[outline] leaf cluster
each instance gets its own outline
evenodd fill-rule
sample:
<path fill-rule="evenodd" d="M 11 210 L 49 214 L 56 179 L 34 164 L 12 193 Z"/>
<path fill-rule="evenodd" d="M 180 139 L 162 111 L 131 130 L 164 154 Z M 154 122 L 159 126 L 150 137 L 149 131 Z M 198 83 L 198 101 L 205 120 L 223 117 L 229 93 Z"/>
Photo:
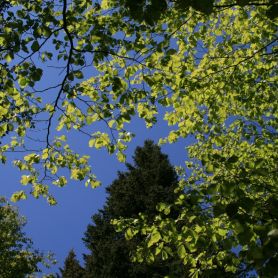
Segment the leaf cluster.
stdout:
<path fill-rule="evenodd" d="M 75 180 L 84 180 L 86 185 L 94 187 L 99 184 L 91 169 L 89 156 L 81 154 L 70 147 L 65 133 L 77 131 L 89 146 L 97 149 L 104 148 L 110 153 L 115 153 L 120 161 L 125 162 L 125 151 L 134 134 L 128 131 L 128 124 L 138 117 L 150 128 L 157 123 L 157 118 L 163 118 L 169 126 L 169 131 L 165 138 L 161 138 L 160 143 L 173 143 L 182 138 L 193 138 L 195 142 L 188 147 L 189 160 L 183 174 L 181 168 L 180 196 L 168 206 L 159 205 L 160 211 L 151 224 L 143 217 L 122 219 L 115 223 L 125 232 L 128 238 L 140 235 L 141 239 L 135 261 L 173 260 L 183 264 L 193 277 L 221 271 L 232 275 L 245 274 L 255 270 L 261 276 L 271 277 L 277 275 L 274 266 L 277 262 L 277 216 L 275 209 L 277 202 L 277 106 L 277 23 L 275 17 L 277 5 L 271 1 L 258 2 L 221 0 L 214 2 L 211 12 L 211 1 L 202 1 L 205 5 L 197 6 L 200 1 L 184 1 L 170 2 L 144 1 L 102 1 L 99 5 L 87 0 L 75 0 L 69 5 L 68 1 L 31 1 L 15 0 L 0 17 L 1 32 L 0 37 L 1 78 L 0 99 L 0 136 L 6 135 L 0 147 L 0 159 L 4 164 L 10 151 L 18 153 L 14 163 L 23 174 L 21 182 L 28 187 L 13 196 L 13 200 L 26 199 L 28 190 L 36 199 L 43 195 L 52 205 L 56 202 L 50 191 L 50 185 L 65 186 L 69 176 Z M 60 78 L 57 84 L 51 84 L 46 88 L 39 88 L 50 66 Z M 139 20 L 130 20 L 129 12 L 137 7 Z M 174 206 L 179 207 L 177 215 L 170 218 Z M 53 62 L 60 64 L 53 68 Z M 149 208 L 149 204 L 143 202 L 144 206 Z"/>
<path fill-rule="evenodd" d="M 169 10 L 175 10 L 179 12 L 181 16 L 186 15 L 190 9 L 192 9 L 203 14 L 208 15 L 216 12 L 220 9 L 225 8 L 230 8 L 238 6 L 241 7 L 249 7 L 253 5 L 262 5 L 268 8 L 267 15 L 268 17 L 273 19 L 277 17 L 278 14 L 277 9 L 277 3 L 272 0 L 257 2 L 247 0 L 243 0 L 231 1 L 222 4 L 221 1 L 209 0 L 194 0 L 182 0 L 170 1 L 162 0 L 163 1 L 154 0 L 148 1 L 144 0 L 136 1 L 126 0 L 121 1 L 113 1 L 115 2 L 114 6 L 123 8 L 128 16 L 134 20 L 140 22 L 144 21 L 151 26 L 157 23 L 159 19 L 163 18 L 163 14 Z"/>
<path fill-rule="evenodd" d="M 41 253 L 33 249 L 32 245 L 32 241 L 27 237 L 23 231 L 23 227 L 25 223 L 24 217 L 19 216 L 18 212 L 15 207 L 12 207 L 5 199 L 1 197 L 0 202 L 0 266 L 1 264 L 0 273 L 0 277 L 10 278 L 17 277 L 22 278 L 39 271 L 39 264 L 45 261 L 45 257 Z"/>

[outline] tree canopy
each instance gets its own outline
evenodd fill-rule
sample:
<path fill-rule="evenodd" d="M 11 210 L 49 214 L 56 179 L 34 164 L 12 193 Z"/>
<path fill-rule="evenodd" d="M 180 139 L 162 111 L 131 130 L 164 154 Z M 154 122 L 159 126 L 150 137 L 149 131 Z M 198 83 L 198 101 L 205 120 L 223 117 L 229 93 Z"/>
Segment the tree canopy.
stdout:
<path fill-rule="evenodd" d="M 150 222 L 156 214 L 156 205 L 161 202 L 174 202 L 177 196 L 174 191 L 177 185 L 177 176 L 166 155 L 162 154 L 159 147 L 151 141 L 145 141 L 144 147 L 137 147 L 133 159 L 135 165 L 127 164 L 128 171 L 118 173 L 118 177 L 107 189 L 108 194 L 106 203 L 100 211 L 92 217 L 93 223 L 89 225 L 85 234 L 84 241 L 90 253 L 85 255 L 85 277 L 109 277 L 114 278 L 119 277 L 165 277 L 169 272 L 169 268 L 173 268 L 178 273 L 182 274 L 182 264 L 178 264 L 173 260 L 167 264 L 159 259 L 153 264 L 148 263 L 140 264 L 131 261 L 130 254 L 136 247 L 139 242 L 138 238 L 128 241 L 125 240 L 124 232 L 118 234 L 110 223 L 112 219 L 122 217 L 135 217 L 140 213 L 144 213 Z"/>
<path fill-rule="evenodd" d="M 148 257 L 179 258 L 194 277 L 221 267 L 228 273 L 247 273 L 253 270 L 262 276 L 273 277 L 277 262 L 277 146 L 277 21 L 275 16 L 277 5 L 274 1 L 240 1 L 224 0 L 214 1 L 211 9 L 202 11 L 201 7 L 195 7 L 201 1 L 168 1 L 166 6 L 161 5 L 151 22 L 144 14 L 135 19 L 129 1 L 110 1 L 92 2 L 88 0 L 38 1 L 12 0 L 5 7 L 5 12 L 0 14 L 0 66 L 1 70 L 0 103 L 0 134 L 2 142 L 0 148 L 0 159 L 4 164 L 10 151 L 19 154 L 13 164 L 23 172 L 21 183 L 27 187 L 13 195 L 13 200 L 25 199 L 29 188 L 34 197 L 44 196 L 52 204 L 56 204 L 49 185 L 65 186 L 69 177 L 63 174 L 63 169 L 68 169 L 70 178 L 84 181 L 93 188 L 99 184 L 89 164 L 89 157 L 80 154 L 69 146 L 66 135 L 76 130 L 89 146 L 97 149 L 106 148 L 109 153 L 115 153 L 120 161 L 125 161 L 125 148 L 134 135 L 128 131 L 128 125 L 136 117 L 142 118 L 150 129 L 161 117 L 169 124 L 169 135 L 161 139 L 159 143 L 175 143 L 179 138 L 195 137 L 195 143 L 187 148 L 190 158 L 185 169 L 180 169 L 180 196 L 175 203 L 181 208 L 178 218 L 162 217 L 174 204 L 159 206 L 160 213 L 151 225 L 142 218 L 122 220 L 116 223 L 119 229 L 132 229 L 145 238 L 134 257 L 141 262 L 147 245 Z M 48 68 L 61 74 L 59 80 L 53 84 L 48 79 Z M 143 12 L 149 13 L 145 4 L 157 7 L 157 1 L 138 1 Z M 174 8 L 180 3 L 186 5 L 185 9 Z M 47 80 L 48 87 L 42 87 L 43 80 Z M 104 123 L 96 132 L 97 123 Z M 206 248 L 207 243 L 214 251 Z M 153 242 L 152 235 L 158 240 Z"/>
<path fill-rule="evenodd" d="M 83 277 L 84 273 L 84 270 L 80 265 L 76 257 L 75 253 L 72 249 L 65 260 L 63 269 L 60 269 L 61 275 L 62 278 L 79 278 Z"/>
<path fill-rule="evenodd" d="M 32 242 L 25 234 L 23 231 L 23 227 L 25 223 L 24 217 L 19 216 L 18 212 L 15 207 L 12 207 L 2 196 L 0 199 L 0 269 L 0 277 L 11 278 L 17 277 L 22 278 L 26 277 L 40 270 L 39 265 L 40 263 L 44 262 L 45 258 L 41 253 L 33 249 Z"/>
<path fill-rule="evenodd" d="M 158 111 L 161 106 L 161 116 L 173 127 L 165 141 L 174 142 L 179 138 L 194 134 L 196 138 L 221 133 L 225 120 L 256 122 L 265 115 L 263 126 L 274 128 L 272 115 L 275 108 L 276 23 L 265 15 L 269 9 L 264 5 L 252 5 L 227 7 L 207 15 L 190 8 L 184 13 L 174 9 L 167 9 L 160 20 L 152 27 L 148 23 L 129 20 L 128 14 L 114 1 L 92 2 L 88 0 L 27 2 L 23 1 L 10 1 L 0 19 L 1 31 L 0 35 L 1 83 L 0 103 L 2 108 L 0 114 L 0 137 L 4 136 L 0 151 L 2 163 L 6 161 L 8 152 L 15 151 L 20 154 L 14 163 L 18 169 L 29 173 L 22 176 L 21 184 L 32 186 L 30 191 L 34 197 L 45 196 L 52 205 L 56 202 L 49 190 L 49 183 L 59 186 L 66 185 L 68 177 L 62 174 L 61 169 L 69 169 L 71 179 L 85 180 L 87 185 L 95 186 L 100 185 L 88 164 L 88 156 L 83 156 L 71 148 L 67 142 L 66 131 L 78 130 L 91 148 L 105 148 L 111 153 L 116 152 L 119 160 L 124 162 L 126 145 L 133 137 L 126 124 L 136 115 L 145 120 L 148 128 L 155 124 Z M 53 85 L 48 80 L 48 66 L 62 75 Z M 13 196 L 14 200 L 26 198 L 26 191 L 21 190 Z M 97 121 L 103 123 L 104 127 L 95 132 L 93 128 Z M 216 1 L 220 5 L 229 5 L 231 1 Z M 49 87 L 41 87 L 46 81 Z"/>
<path fill-rule="evenodd" d="M 278 13 L 278 5 L 273 0 L 263 1 L 254 1 L 244 0 L 230 1 L 226 1 L 204 0 L 206 1 L 198 0 L 177 0 L 173 1 L 161 0 L 153 0 L 149 1 L 143 0 L 136 1 L 128 0 L 114 0 L 114 5 L 119 7 L 122 9 L 133 19 L 140 22 L 144 21 L 151 25 L 155 24 L 163 15 L 168 9 L 176 10 L 180 13 L 186 13 L 191 8 L 198 12 L 208 15 L 214 12 L 218 12 L 220 10 L 224 8 L 255 6 L 264 6 L 267 10 L 266 14 L 269 18 L 273 18 L 277 17 Z"/>

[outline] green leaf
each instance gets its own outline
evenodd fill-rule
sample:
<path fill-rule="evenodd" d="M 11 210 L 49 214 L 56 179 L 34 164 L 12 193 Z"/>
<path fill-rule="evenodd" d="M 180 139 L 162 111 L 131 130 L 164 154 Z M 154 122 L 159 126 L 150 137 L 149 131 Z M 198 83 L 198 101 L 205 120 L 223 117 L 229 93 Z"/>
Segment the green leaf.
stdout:
<path fill-rule="evenodd" d="M 6 63 L 10 63 L 14 58 L 14 57 L 13 53 L 9 53 L 5 56 L 5 60 L 8 62 Z"/>
<path fill-rule="evenodd" d="M 165 215 L 169 215 L 171 211 L 171 206 L 164 203 L 159 203 L 156 207 L 157 210 L 164 213 Z"/>
<path fill-rule="evenodd" d="M 27 199 L 27 196 L 25 192 L 23 191 L 18 191 L 16 192 L 12 195 L 11 200 L 12 202 L 16 202 L 20 200 L 24 200 Z"/>
<path fill-rule="evenodd" d="M 83 79 L 84 77 L 82 72 L 80 71 L 75 71 L 74 74 L 75 77 L 79 79 Z"/>
<path fill-rule="evenodd" d="M 162 260 L 167 260 L 168 258 L 168 253 L 166 251 L 162 250 L 161 255 L 162 256 Z"/>
<path fill-rule="evenodd" d="M 38 41 L 35 40 L 32 44 L 31 47 L 32 51 L 35 52 L 39 50 L 40 49 L 40 45 L 39 45 Z"/>
<path fill-rule="evenodd" d="M 29 82 L 30 81 L 26 78 L 20 78 L 18 82 L 19 82 L 19 85 L 23 88 L 27 86 Z"/>
<path fill-rule="evenodd" d="M 95 144 L 96 139 L 94 138 L 93 138 L 89 140 L 89 147 L 93 147 Z"/>
<path fill-rule="evenodd" d="M 102 183 L 94 178 L 89 178 L 86 182 L 86 186 L 90 185 L 92 188 L 96 188 L 100 186 L 101 184 Z"/>
<path fill-rule="evenodd" d="M 39 81 L 41 79 L 43 72 L 43 70 L 39 68 L 38 68 L 33 72 L 31 77 L 33 81 Z"/>
<path fill-rule="evenodd" d="M 119 152 L 117 153 L 117 157 L 119 161 L 120 162 L 125 162 L 126 160 L 126 155 L 121 152 Z"/>
<path fill-rule="evenodd" d="M 21 181 L 20 181 L 22 185 L 26 185 L 31 181 L 31 177 L 28 175 L 24 175 L 21 177 Z"/>
<path fill-rule="evenodd" d="M 269 236 L 267 237 L 276 238 L 278 237 L 278 229 L 275 229 L 271 230 L 267 235 Z"/>
<path fill-rule="evenodd" d="M 180 245 L 178 248 L 177 252 L 179 257 L 182 259 L 184 259 L 186 255 L 186 249 L 185 249 L 184 245 Z"/>
<path fill-rule="evenodd" d="M 218 234 L 222 236 L 226 236 L 227 232 L 227 230 L 223 229 L 218 229 Z"/>
<path fill-rule="evenodd" d="M 60 177 L 55 181 L 52 183 L 61 187 L 65 186 L 67 184 L 67 180 L 65 176 L 62 176 Z"/>
<path fill-rule="evenodd" d="M 156 243 L 161 239 L 161 235 L 158 231 L 154 231 L 151 235 L 149 240 L 148 243 L 148 247 L 150 247 Z"/>
<path fill-rule="evenodd" d="M 128 228 L 125 233 L 125 237 L 127 240 L 131 240 L 132 239 L 134 235 L 134 231 L 130 228 Z"/>

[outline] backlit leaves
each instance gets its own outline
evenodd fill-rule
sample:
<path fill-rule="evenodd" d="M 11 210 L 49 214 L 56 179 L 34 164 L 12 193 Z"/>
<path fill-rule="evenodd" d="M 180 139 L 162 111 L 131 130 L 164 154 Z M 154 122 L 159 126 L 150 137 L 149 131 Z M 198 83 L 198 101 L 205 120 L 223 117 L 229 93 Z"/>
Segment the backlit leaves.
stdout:
<path fill-rule="evenodd" d="M 35 198 L 44 197 L 52 204 L 56 202 L 50 192 L 49 183 L 58 186 L 65 186 L 69 178 L 83 181 L 94 188 L 99 184 L 90 167 L 90 158 L 71 149 L 65 136 L 66 132 L 78 132 L 80 143 L 96 149 L 105 148 L 110 154 L 115 153 L 119 161 L 124 162 L 127 145 L 134 135 L 128 131 L 128 125 L 138 115 L 150 129 L 162 117 L 169 126 L 169 133 L 159 143 L 174 143 L 182 138 L 194 137 L 194 143 L 187 148 L 191 163 L 180 180 L 179 190 L 181 197 L 173 204 L 158 204 L 158 217 L 151 224 L 140 218 L 138 222 L 129 222 L 121 228 L 129 230 L 127 237 L 132 237 L 132 233 L 141 233 L 145 240 L 134 255 L 135 260 L 153 262 L 158 255 L 164 260 L 174 257 L 182 261 L 194 278 L 208 271 L 212 275 L 220 269 L 235 274 L 242 262 L 262 275 L 269 276 L 277 259 L 272 247 L 276 245 L 275 240 L 277 196 L 277 45 L 274 3 L 256 5 L 249 2 L 211 1 L 179 1 L 171 3 L 156 1 L 102 1 L 100 5 L 85 1 L 72 1 L 63 14 L 61 5 L 55 6 L 56 1 L 42 1 L 38 4 L 19 0 L 12 2 L 6 13 L 0 15 L 1 30 L 0 135 L 1 139 L 0 158 L 4 164 L 8 158 L 8 152 L 19 151 L 14 164 L 23 174 L 21 181 Z M 14 200 L 26 197 L 26 193 L 22 191 L 14 195 Z M 177 219 L 170 219 L 169 214 L 177 209 Z M 237 257 L 232 250 L 238 246 L 242 248 Z M 55 79 L 53 83 L 49 75 L 49 68 Z M 40 86 L 47 81 L 48 88 Z"/>
<path fill-rule="evenodd" d="M 150 247 L 157 243 L 161 238 L 161 236 L 159 232 L 157 231 L 153 231 L 151 235 L 150 233 L 150 238 L 148 242 L 148 245 L 146 246 Z"/>

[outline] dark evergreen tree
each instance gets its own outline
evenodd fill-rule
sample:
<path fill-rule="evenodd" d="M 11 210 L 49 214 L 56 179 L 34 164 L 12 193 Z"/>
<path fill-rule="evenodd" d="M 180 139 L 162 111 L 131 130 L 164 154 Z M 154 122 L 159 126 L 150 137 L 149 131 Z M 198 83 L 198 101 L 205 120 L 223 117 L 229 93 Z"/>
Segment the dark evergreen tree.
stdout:
<path fill-rule="evenodd" d="M 135 264 L 130 261 L 130 253 L 135 249 L 139 239 L 137 238 L 127 241 L 123 233 L 117 233 L 114 228 L 110 223 L 110 219 L 115 219 L 121 217 L 135 217 L 140 212 L 146 214 L 151 219 L 156 213 L 156 205 L 160 202 L 173 202 L 175 198 L 174 189 L 178 181 L 177 176 L 166 155 L 161 152 L 160 148 L 151 141 L 146 141 L 143 147 L 138 147 L 133 158 L 134 164 L 127 164 L 128 171 L 118 173 L 118 177 L 107 189 L 108 196 L 105 207 L 92 217 L 93 224 L 89 225 L 85 234 L 84 241 L 91 254 L 84 255 L 85 261 L 85 277 L 110 278 L 141 277 L 165 277 L 169 272 L 169 267 L 173 267 L 174 261 L 167 265 L 161 261 L 155 261 L 153 265 L 143 264 Z"/>
<path fill-rule="evenodd" d="M 80 266 L 79 262 L 76 258 L 75 252 L 72 250 L 71 250 L 68 255 L 65 261 L 64 265 L 64 269 L 60 269 L 61 275 L 62 278 L 82 278 L 84 275 L 84 269 Z"/>

